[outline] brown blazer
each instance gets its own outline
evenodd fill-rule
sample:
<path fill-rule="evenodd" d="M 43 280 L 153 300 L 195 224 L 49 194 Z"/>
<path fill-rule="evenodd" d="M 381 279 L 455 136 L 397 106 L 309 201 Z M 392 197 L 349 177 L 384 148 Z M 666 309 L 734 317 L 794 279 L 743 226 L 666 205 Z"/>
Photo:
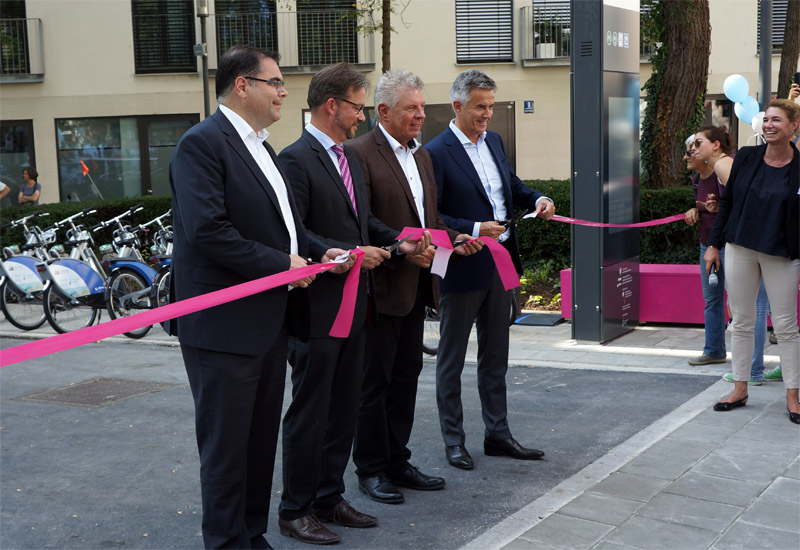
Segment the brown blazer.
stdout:
<path fill-rule="evenodd" d="M 372 211 L 375 216 L 390 228 L 400 231 L 405 227 L 422 227 L 446 230 L 453 242 L 458 234 L 446 226 L 439 216 L 437 210 L 437 192 L 432 163 L 428 152 L 420 147 L 414 154 L 424 191 L 425 221 L 421 221 L 406 177 L 381 129 L 377 125 L 372 131 L 348 143 L 358 155 L 364 172 Z M 426 296 L 437 295 L 434 283 L 435 279 L 427 269 L 422 275 L 420 268 L 405 260 L 403 255 L 395 256 L 374 270 L 377 310 L 382 314 L 397 316 L 407 315 L 413 307 L 419 292 L 424 292 Z M 420 289 L 419 281 L 431 282 L 429 286 Z"/>

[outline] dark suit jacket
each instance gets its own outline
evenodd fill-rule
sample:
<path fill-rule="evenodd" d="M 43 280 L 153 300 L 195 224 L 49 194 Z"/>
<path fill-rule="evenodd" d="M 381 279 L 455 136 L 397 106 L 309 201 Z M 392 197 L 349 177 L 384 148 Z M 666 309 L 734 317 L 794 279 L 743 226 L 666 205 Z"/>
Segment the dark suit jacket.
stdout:
<path fill-rule="evenodd" d="M 491 203 L 471 160 L 456 136 L 449 127 L 444 132 L 425 145 L 432 158 L 435 177 L 438 188 L 438 201 L 439 213 L 446 224 L 461 233 L 472 234 L 475 223 L 495 219 Z M 507 157 L 502 140 L 497 133 L 487 131 L 486 142 L 494 159 L 502 180 L 507 216 L 513 218 L 513 207 L 534 210 L 536 201 L 542 195 L 527 187 L 515 174 Z M 463 291 L 478 290 L 489 288 L 495 268 L 489 250 L 485 249 L 449 266 L 446 278 L 441 281 L 441 290 Z M 510 253 L 518 272 L 522 272 L 518 249 L 516 228 L 512 227 L 510 237 L 503 243 Z"/>
<path fill-rule="evenodd" d="M 364 245 L 383 246 L 393 243 L 398 233 L 382 223 L 370 211 L 366 187 L 359 159 L 349 146 L 344 147 L 351 173 L 358 212 L 356 216 L 344 182 L 327 151 L 313 135 L 305 130 L 298 140 L 281 151 L 278 157 L 291 185 L 300 217 L 310 235 L 332 247 L 351 249 Z M 306 341 L 308 337 L 320 338 L 327 337 L 336 316 L 342 295 L 346 275 L 322 274 L 306 289 L 294 289 L 289 297 L 294 318 L 291 328 L 293 334 Z M 360 278 L 360 287 L 355 309 L 352 331 L 360 330 L 366 317 L 367 305 L 367 281 L 371 275 L 371 271 Z"/>
<path fill-rule="evenodd" d="M 350 146 L 357 152 L 362 164 L 373 213 L 388 226 L 399 231 L 406 227 L 423 227 L 446 230 L 453 241 L 458 233 L 447 227 L 437 213 L 436 200 L 436 188 L 430 156 L 424 149 L 418 149 L 414 156 L 423 185 L 425 220 L 420 220 L 412 192 L 405 175 L 394 153 L 380 128 L 376 126 L 372 131 L 351 142 Z M 398 316 L 407 315 L 413 307 L 417 296 L 420 273 L 420 268 L 407 261 L 400 255 L 386 262 L 375 270 L 375 277 L 378 311 L 383 314 Z M 432 295 L 432 288 L 420 289 L 428 295 Z"/>
<path fill-rule="evenodd" d="M 725 191 L 720 200 L 720 207 L 707 243 L 718 248 L 728 242 L 734 242 L 742 212 L 745 205 L 748 190 L 763 158 L 767 144 L 754 147 L 743 147 L 737 152 Z M 790 170 L 790 187 L 793 193 L 793 199 L 787 202 L 785 234 L 787 239 L 787 248 L 791 259 L 797 259 L 800 255 L 800 198 L 797 194 L 800 183 L 800 152 L 795 145 L 791 143 L 794 154 Z M 759 205 L 748 205 L 749 209 Z"/>
<path fill-rule="evenodd" d="M 270 184 L 226 116 L 220 110 L 189 130 L 180 140 L 170 165 L 174 238 L 171 287 L 177 300 L 181 300 L 287 270 L 290 264 L 290 238 L 283 220 L 278 200 Z M 273 344 L 284 322 L 288 290 L 285 285 L 256 295 L 182 317 L 177 321 L 177 334 L 182 343 L 202 349 L 248 355 L 264 354 Z M 326 249 L 321 242 L 309 242 L 287 185 L 290 205 L 294 216 L 300 254 L 320 259 Z M 278 164 L 272 147 L 265 145 L 271 157 Z"/>

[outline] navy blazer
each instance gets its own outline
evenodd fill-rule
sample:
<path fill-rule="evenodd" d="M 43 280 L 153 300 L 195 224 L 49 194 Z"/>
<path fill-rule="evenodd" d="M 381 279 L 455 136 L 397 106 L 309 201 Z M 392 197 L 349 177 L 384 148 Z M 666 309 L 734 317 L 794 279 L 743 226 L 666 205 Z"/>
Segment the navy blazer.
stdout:
<path fill-rule="evenodd" d="M 461 233 L 472 234 L 475 223 L 493 220 L 494 214 L 490 200 L 469 156 L 455 134 L 449 128 L 425 145 L 431 156 L 438 190 L 438 202 L 439 214 L 447 226 Z M 460 291 L 481 290 L 489 287 L 495 270 L 494 263 L 487 247 L 479 252 L 450 263 L 446 277 L 441 281 L 440 288 L 444 291 Z M 508 158 L 501 138 L 498 133 L 487 131 L 486 141 L 501 176 L 507 216 L 512 218 L 514 207 L 533 210 L 537 201 L 542 195 L 526 186 L 515 174 Z M 512 226 L 510 236 L 503 244 L 509 252 L 518 272 L 522 273 L 518 249 L 516 228 Z"/>
<path fill-rule="evenodd" d="M 174 239 L 171 290 L 178 301 L 287 270 L 290 265 L 290 240 L 274 190 L 231 123 L 218 109 L 214 114 L 187 131 L 179 142 L 170 164 Z M 288 289 L 282 285 L 277 288 L 182 317 L 170 327 L 171 334 L 177 334 L 181 342 L 194 347 L 221 352 L 254 355 L 265 353 L 274 343 L 284 324 Z M 325 244 L 308 239 L 287 183 L 287 191 L 296 227 L 299 254 L 320 260 L 326 249 Z M 274 151 L 265 143 L 266 148 L 280 170 Z"/>
<path fill-rule="evenodd" d="M 327 245 L 348 250 L 364 245 L 383 246 L 392 244 L 399 232 L 389 228 L 374 216 L 370 209 L 365 179 L 358 156 L 348 145 L 344 149 L 352 177 L 358 217 L 353 208 L 351 199 L 342 179 L 328 152 L 312 134 L 305 130 L 299 139 L 281 151 L 278 157 L 293 192 L 299 214 L 309 234 Z M 338 275 L 326 273 L 317 278 L 307 289 L 293 289 L 290 299 L 292 314 L 291 333 L 302 340 L 327 337 L 336 316 L 341 299 L 346 274 Z M 358 331 L 366 318 L 367 306 L 367 281 L 372 279 L 372 269 L 361 276 L 351 332 Z"/>
<path fill-rule="evenodd" d="M 708 240 L 709 245 L 719 248 L 727 242 L 734 242 L 735 237 L 749 188 L 763 159 L 767 145 L 763 144 L 759 146 L 743 147 L 736 154 L 725 191 L 720 199 L 720 207 Z M 797 194 L 800 187 L 800 153 L 794 143 L 789 143 L 794 152 L 790 170 L 790 188 L 793 193 L 793 199 L 787 202 L 785 235 L 790 259 L 798 259 L 800 255 L 800 198 Z M 758 207 L 758 205 L 748 205 L 748 207 Z"/>

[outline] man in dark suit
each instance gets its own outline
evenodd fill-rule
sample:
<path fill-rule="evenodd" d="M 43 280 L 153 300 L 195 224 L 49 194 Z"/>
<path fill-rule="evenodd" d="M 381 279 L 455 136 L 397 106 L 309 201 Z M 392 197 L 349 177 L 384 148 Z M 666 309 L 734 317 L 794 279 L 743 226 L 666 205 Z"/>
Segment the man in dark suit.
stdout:
<path fill-rule="evenodd" d="M 361 490 L 374 500 L 387 503 L 401 503 L 405 499 L 397 486 L 420 490 L 442 489 L 445 485 L 444 479 L 423 474 L 408 462 L 412 452 L 407 448 L 413 423 L 418 377 L 422 368 L 422 347 L 425 305 L 433 305 L 432 278 L 429 268 L 435 249 L 431 245 L 423 256 L 397 256 L 374 271 L 378 322 L 368 339 L 368 361 L 364 381 L 353 455 Z M 379 123 L 373 131 L 353 141 L 352 146 L 360 158 L 370 195 L 370 203 L 374 214 L 393 229 L 401 230 L 405 227 L 422 227 L 446 230 L 451 238 L 462 240 L 470 238 L 448 229 L 436 213 L 436 190 L 430 158 L 416 141 L 425 117 L 423 83 L 416 75 L 406 71 L 392 71 L 381 76 L 375 90 L 375 102 Z M 455 248 L 459 254 L 473 253 L 481 247 L 477 242 Z"/>
<path fill-rule="evenodd" d="M 283 421 L 283 471 L 284 487 L 280 508 L 280 533 L 308 543 L 323 544 L 337 542 L 341 538 L 318 521 L 359 528 L 377 525 L 377 518 L 355 511 L 342 496 L 345 490 L 343 475 L 350 456 L 361 388 L 366 339 L 365 334 L 370 298 L 369 274 L 361 278 L 351 332 L 347 338 L 333 338 L 328 335 L 343 291 L 344 277 L 321 278 L 306 290 L 299 290 L 290 297 L 290 306 L 296 321 L 291 329 L 293 399 Z M 383 224 L 371 213 L 363 174 L 357 156 L 343 141 L 353 138 L 358 125 L 365 120 L 363 112 L 368 79 L 346 62 L 324 68 L 312 78 L 308 92 L 311 119 L 300 138 L 281 152 L 279 158 L 293 190 L 299 214 L 309 234 L 330 246 L 349 249 L 360 247 L 365 253 L 362 267 L 370 271 L 392 256 L 388 251 L 371 245 L 387 246 L 394 242 L 399 232 Z M 428 244 L 420 242 L 419 247 L 405 242 L 400 248 L 407 253 L 420 253 Z"/>
<path fill-rule="evenodd" d="M 520 459 L 539 459 L 545 454 L 539 450 L 523 448 L 512 436 L 508 425 L 505 378 L 507 367 L 509 332 L 508 322 L 511 294 L 504 289 L 489 251 L 485 250 L 450 267 L 441 284 L 440 310 L 441 318 L 439 350 L 437 361 L 437 403 L 448 463 L 458 468 L 473 469 L 474 463 L 465 446 L 460 379 L 473 320 L 477 322 L 478 342 L 478 387 L 485 427 L 484 450 L 486 455 L 505 455 Z M 456 116 L 447 129 L 425 146 L 432 157 L 439 198 L 439 213 L 447 225 L 461 232 L 497 240 L 508 250 L 519 272 L 521 268 L 514 224 L 502 222 L 514 218 L 513 207 L 540 211 L 538 216 L 549 220 L 555 212 L 552 201 L 524 185 L 513 171 L 500 136 L 487 130 L 493 111 L 496 83 L 482 71 L 473 68 L 460 74 L 451 86 L 450 97 Z"/>
<path fill-rule="evenodd" d="M 278 55 L 247 46 L 234 47 L 221 57 L 215 83 L 220 110 L 188 131 L 180 140 L 170 165 L 174 237 L 172 290 L 176 299 L 182 300 L 305 265 L 308 255 L 323 261 L 344 252 L 307 237 L 272 148 L 264 141 L 268 134 L 266 128 L 279 119 L 282 100 L 287 96 L 278 64 Z M 284 286 L 179 318 L 169 329 L 180 338 L 182 353 L 195 404 L 197 442 L 200 454 L 204 544 L 208 548 L 270 548 L 263 535 L 266 531 L 273 470 L 283 397 L 287 348 L 286 306 L 288 289 Z M 311 277 L 291 283 L 293 287 L 308 287 Z"/>

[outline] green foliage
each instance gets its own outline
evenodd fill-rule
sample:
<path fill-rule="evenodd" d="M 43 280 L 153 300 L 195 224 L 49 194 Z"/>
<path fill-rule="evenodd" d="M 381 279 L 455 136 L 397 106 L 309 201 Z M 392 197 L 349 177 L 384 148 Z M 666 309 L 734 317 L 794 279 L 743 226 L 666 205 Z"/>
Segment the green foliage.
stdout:
<path fill-rule="evenodd" d="M 644 116 L 641 122 L 642 132 L 640 143 L 640 157 L 642 168 L 640 179 L 643 188 L 655 186 L 651 179 L 651 168 L 660 152 L 655 150 L 653 145 L 654 139 L 658 134 L 665 132 L 666 128 L 659 128 L 656 116 L 659 98 L 663 84 L 663 76 L 667 61 L 668 53 L 668 48 L 663 39 L 664 31 L 664 3 L 657 0 L 643 0 L 641 21 L 642 29 L 642 35 L 647 37 L 647 41 L 653 44 L 660 44 L 649 59 L 652 65 L 652 74 L 642 88 L 646 105 Z"/>
<path fill-rule="evenodd" d="M 526 279 L 541 278 L 544 271 L 548 272 L 550 277 L 556 277 L 559 270 L 570 267 L 571 262 L 571 245 L 569 224 L 555 222 L 543 223 L 537 220 L 523 220 L 518 227 L 518 238 Z M 696 263 L 698 254 L 698 227 L 691 227 L 680 221 L 668 224 L 640 230 L 640 262 L 645 263 L 688 264 Z M 644 221 L 662 218 L 685 212 L 694 205 L 694 195 L 690 186 L 681 186 L 664 189 L 640 190 L 640 219 Z M 540 180 L 527 182 L 530 187 L 553 199 L 559 214 L 568 216 L 570 212 L 570 181 Z"/>
<path fill-rule="evenodd" d="M 131 207 L 143 203 L 144 209 L 131 217 L 129 223 L 137 224 L 147 222 L 171 209 L 171 198 L 168 194 L 161 196 L 120 198 L 122 199 L 51 203 L 34 207 L 22 206 L 3 208 L 0 212 L 0 226 L 35 212 L 48 212 L 49 216 L 41 218 L 36 222 L 43 228 L 88 208 L 95 208 L 97 212 L 80 219 L 81 224 L 89 227 L 105 220 L 115 217 Z M 4 246 L 15 244 L 22 244 L 24 240 L 21 229 L 17 228 L 0 230 L 0 243 Z M 93 234 L 97 245 L 111 243 L 113 228 L 105 228 Z M 62 242 L 66 239 L 64 232 L 59 232 L 57 241 Z"/>

